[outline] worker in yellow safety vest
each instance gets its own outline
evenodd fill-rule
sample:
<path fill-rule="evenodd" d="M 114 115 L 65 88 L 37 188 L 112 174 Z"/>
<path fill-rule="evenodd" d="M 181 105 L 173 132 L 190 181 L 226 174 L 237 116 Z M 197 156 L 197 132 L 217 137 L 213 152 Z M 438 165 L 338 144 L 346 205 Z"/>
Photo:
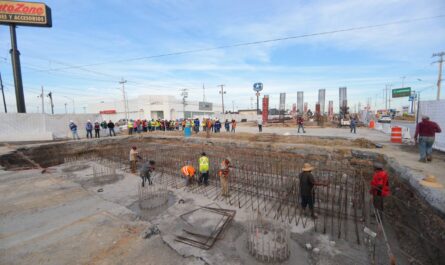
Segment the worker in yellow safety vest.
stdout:
<path fill-rule="evenodd" d="M 133 123 L 130 121 L 128 121 L 127 126 L 128 127 L 128 131 L 129 135 L 132 135 L 133 131 Z"/>
<path fill-rule="evenodd" d="M 200 172 L 199 184 L 203 184 L 206 186 L 208 186 L 209 171 L 209 158 L 207 157 L 205 152 L 204 151 L 201 155 L 201 156 L 198 161 L 199 163 L 199 174 Z"/>

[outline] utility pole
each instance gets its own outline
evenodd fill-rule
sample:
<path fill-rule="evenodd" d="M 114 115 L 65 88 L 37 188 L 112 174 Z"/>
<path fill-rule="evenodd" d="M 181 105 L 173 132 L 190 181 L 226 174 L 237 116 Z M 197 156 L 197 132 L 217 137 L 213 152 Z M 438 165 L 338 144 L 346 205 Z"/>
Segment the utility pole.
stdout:
<path fill-rule="evenodd" d="M 54 115 L 54 107 L 52 95 L 52 92 L 50 91 L 47 96 L 50 98 L 50 102 L 52 115 Z"/>
<path fill-rule="evenodd" d="M 232 113 L 236 112 L 234 111 L 235 107 L 235 101 L 232 101 Z"/>
<path fill-rule="evenodd" d="M 127 83 L 127 80 L 125 80 L 122 78 L 120 82 L 118 83 L 122 85 L 123 100 L 124 108 L 125 118 L 128 123 L 128 109 L 126 96 L 125 89 L 125 83 Z"/>
<path fill-rule="evenodd" d="M 437 100 L 440 100 L 441 89 L 442 73 L 443 56 L 445 55 L 445 52 L 441 52 L 439 53 L 435 53 L 431 56 L 434 57 L 439 57 L 441 58 L 437 61 L 432 63 L 438 63 L 439 65 L 439 69 L 437 85 Z"/>
<path fill-rule="evenodd" d="M 7 108 L 5 99 L 4 90 L 2 79 L 1 74 L 0 72 L 0 87 L 2 91 L 3 100 L 5 113 L 7 113 Z"/>
<path fill-rule="evenodd" d="M 41 99 L 42 110 L 42 114 L 43 114 L 45 113 L 44 108 L 44 88 L 45 87 L 41 86 L 41 94 L 39 96 Z"/>
<path fill-rule="evenodd" d="M 205 93 L 205 87 L 203 82 L 203 102 L 206 102 Z"/>
<path fill-rule="evenodd" d="M 182 99 L 183 109 L 183 119 L 186 119 L 186 115 L 185 110 L 187 104 L 186 99 L 188 96 L 188 89 L 185 88 L 180 90 L 181 92 Z"/>
<path fill-rule="evenodd" d="M 222 100 L 222 111 L 223 115 L 225 113 L 224 106 L 224 94 L 226 94 L 226 91 L 224 91 L 224 86 L 226 85 L 220 84 L 222 85 L 217 86 L 221 88 L 219 92 L 221 94 Z"/>
<path fill-rule="evenodd" d="M 389 96 L 388 98 L 388 92 L 392 91 L 391 90 L 391 88 L 392 84 L 386 84 L 385 87 L 384 92 L 385 90 L 385 109 L 388 110 L 388 107 L 391 108 L 390 104 L 391 100 Z"/>
<path fill-rule="evenodd" d="M 403 76 L 401 77 L 402 79 L 402 89 L 404 86 L 404 81 L 406 77 L 407 76 Z"/>
<path fill-rule="evenodd" d="M 253 97 L 250 97 L 250 109 L 253 109 Z"/>
<path fill-rule="evenodd" d="M 87 107 L 83 106 L 84 113 L 86 113 L 86 108 Z"/>
<path fill-rule="evenodd" d="M 67 114 L 67 103 L 64 103 L 65 107 L 65 114 Z"/>

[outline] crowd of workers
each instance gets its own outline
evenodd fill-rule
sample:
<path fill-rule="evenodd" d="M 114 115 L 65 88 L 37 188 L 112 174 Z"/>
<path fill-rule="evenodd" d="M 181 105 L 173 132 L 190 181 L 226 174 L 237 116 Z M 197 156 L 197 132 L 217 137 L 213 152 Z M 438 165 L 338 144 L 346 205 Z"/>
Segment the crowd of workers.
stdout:
<path fill-rule="evenodd" d="M 223 123 L 218 119 L 205 118 L 201 120 L 197 118 L 193 119 L 174 120 L 153 119 L 151 120 L 142 119 L 132 120 L 128 121 L 127 126 L 129 134 L 145 132 L 160 131 L 177 131 L 184 130 L 187 128 L 191 128 L 195 133 L 199 133 L 202 129 L 203 132 L 212 132 L 217 133 L 221 132 L 223 125 L 226 132 L 236 132 L 237 123 L 235 119 L 230 121 L 227 118 Z"/>
<path fill-rule="evenodd" d="M 230 121 L 227 118 L 223 123 L 218 119 L 205 118 L 201 120 L 197 119 L 171 120 L 156 119 L 148 120 L 144 119 L 130 120 L 127 123 L 128 134 L 147 132 L 162 131 L 182 131 L 189 128 L 198 134 L 200 131 L 207 132 L 220 133 L 223 126 L 226 132 L 236 132 L 237 123 L 235 119 Z M 86 135 L 87 138 L 93 138 L 93 130 L 95 138 L 100 138 L 101 134 L 101 130 L 106 130 L 109 136 L 116 136 L 115 128 L 117 125 L 110 120 L 109 122 L 105 121 L 100 122 L 98 121 L 92 122 L 88 120 L 85 125 Z M 72 134 L 73 140 L 79 140 L 78 126 L 72 119 L 69 124 L 69 128 Z"/>

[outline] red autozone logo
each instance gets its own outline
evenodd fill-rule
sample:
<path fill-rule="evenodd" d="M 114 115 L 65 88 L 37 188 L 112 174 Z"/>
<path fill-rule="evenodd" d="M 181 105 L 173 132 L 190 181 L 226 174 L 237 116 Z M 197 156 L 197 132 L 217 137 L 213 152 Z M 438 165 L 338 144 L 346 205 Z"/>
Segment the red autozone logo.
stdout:
<path fill-rule="evenodd" d="M 45 10 L 43 4 L 33 3 L 13 2 L 9 3 L 5 3 L 5 1 L 1 1 L 0 4 L 0 12 L 2 12 L 12 14 L 36 15 L 43 15 L 45 14 Z"/>

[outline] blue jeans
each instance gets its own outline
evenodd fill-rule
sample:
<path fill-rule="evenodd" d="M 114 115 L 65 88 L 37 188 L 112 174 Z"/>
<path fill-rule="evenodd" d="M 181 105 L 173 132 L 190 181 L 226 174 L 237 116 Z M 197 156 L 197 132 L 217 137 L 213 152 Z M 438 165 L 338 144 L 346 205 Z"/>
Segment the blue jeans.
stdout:
<path fill-rule="evenodd" d="M 77 132 L 78 131 L 72 131 L 73 139 L 76 140 L 76 139 L 79 140 L 80 138 Z"/>
<path fill-rule="evenodd" d="M 432 155 L 432 147 L 434 143 L 435 138 L 433 137 L 420 136 L 419 141 L 419 145 L 420 159 L 423 160 Z"/>
<path fill-rule="evenodd" d="M 298 134 L 300 131 L 300 127 L 302 130 L 304 134 L 305 132 L 305 130 L 303 124 L 298 124 Z"/>
<path fill-rule="evenodd" d="M 356 133 L 356 126 L 350 126 L 350 132 L 353 133 L 351 132 Z"/>

